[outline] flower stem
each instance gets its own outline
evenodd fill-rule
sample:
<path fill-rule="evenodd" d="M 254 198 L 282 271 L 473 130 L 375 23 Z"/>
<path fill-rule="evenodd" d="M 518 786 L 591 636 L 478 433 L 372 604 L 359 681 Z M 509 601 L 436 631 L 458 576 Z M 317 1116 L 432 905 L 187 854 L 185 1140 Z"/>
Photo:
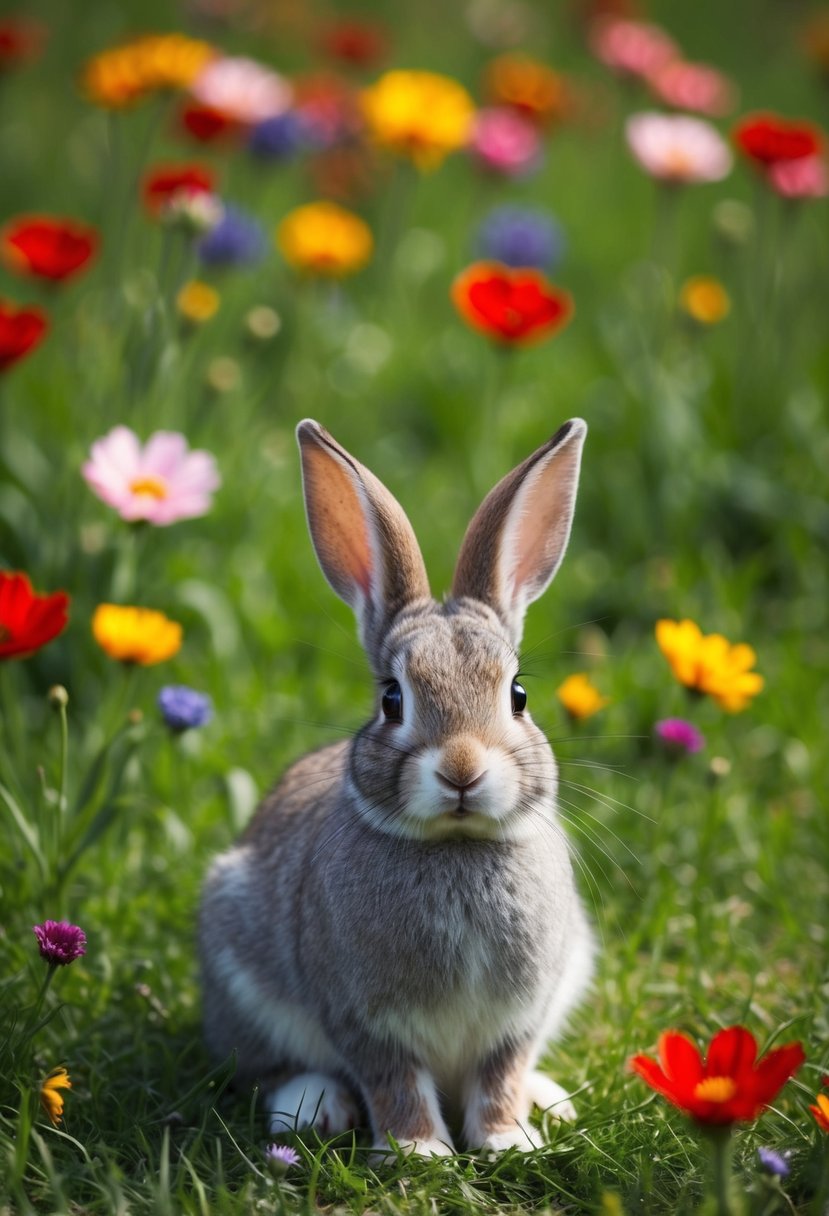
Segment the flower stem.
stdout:
<path fill-rule="evenodd" d="M 715 1216 L 738 1216 L 732 1204 L 730 1191 L 732 1150 L 732 1137 L 729 1129 L 717 1130 L 710 1138 L 711 1148 L 711 1174 Z"/>

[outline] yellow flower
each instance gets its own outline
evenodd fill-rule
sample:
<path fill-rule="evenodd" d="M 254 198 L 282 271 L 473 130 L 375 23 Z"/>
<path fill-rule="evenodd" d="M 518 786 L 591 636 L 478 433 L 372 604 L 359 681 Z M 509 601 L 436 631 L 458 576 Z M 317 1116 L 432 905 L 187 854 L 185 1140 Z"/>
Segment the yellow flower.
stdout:
<path fill-rule="evenodd" d="M 64 1098 L 59 1091 L 72 1088 L 71 1081 L 65 1067 L 58 1067 L 49 1074 L 41 1086 L 40 1099 L 44 1112 L 56 1127 L 62 1119 L 64 1104 Z"/>
<path fill-rule="evenodd" d="M 568 98 L 565 83 L 560 75 L 543 63 L 527 55 L 510 53 L 499 56 L 489 66 L 486 76 L 487 92 L 494 102 L 511 107 L 533 121 L 544 124 L 563 117 L 568 107 Z"/>
<path fill-rule="evenodd" d="M 340 277 L 360 269 L 370 258 L 373 246 L 371 231 L 361 218 L 332 202 L 322 201 L 298 207 L 289 213 L 278 226 L 276 237 L 277 245 L 288 263 L 297 269 L 320 275 Z"/>
<path fill-rule="evenodd" d="M 220 298 L 219 294 L 213 287 L 199 280 L 192 280 L 184 285 L 177 294 L 176 305 L 179 313 L 186 320 L 194 324 L 201 324 L 212 318 L 219 308 Z"/>
<path fill-rule="evenodd" d="M 732 645 L 720 634 L 703 635 L 697 624 L 689 620 L 676 621 L 664 619 L 656 623 L 656 641 L 668 661 L 677 680 L 685 686 L 709 695 L 727 712 L 740 712 L 764 687 L 764 679 L 759 673 L 749 670 L 756 662 L 756 652 L 747 644 Z"/>
<path fill-rule="evenodd" d="M 152 665 L 173 657 L 179 650 L 182 643 L 182 627 L 159 611 L 138 607 L 100 604 L 93 615 L 92 630 L 96 641 L 109 656 L 122 662 L 143 665 Z"/>
<path fill-rule="evenodd" d="M 557 697 L 569 715 L 576 719 L 584 719 L 591 716 L 609 704 L 610 698 L 604 697 L 600 693 L 590 681 L 587 673 L 577 673 L 568 677 L 557 690 Z"/>
<path fill-rule="evenodd" d="M 161 89 L 183 89 L 190 86 L 206 63 L 218 54 L 210 44 L 179 34 L 146 35 L 98 54 L 87 61 L 82 74 L 82 88 L 89 99 L 102 107 L 116 109 L 128 106 L 151 92 Z"/>
<path fill-rule="evenodd" d="M 436 168 L 447 154 L 464 146 L 470 136 L 475 110 L 471 97 L 459 83 L 443 75 L 426 71 L 393 70 L 386 73 L 373 85 L 363 91 L 361 99 L 363 114 L 371 134 L 377 143 L 411 159 L 419 169 Z"/>
<path fill-rule="evenodd" d="M 708 276 L 694 276 L 685 281 L 680 291 L 679 301 L 681 309 L 695 321 L 703 325 L 711 325 L 719 323 L 730 313 L 731 301 L 723 285 L 715 278 Z"/>

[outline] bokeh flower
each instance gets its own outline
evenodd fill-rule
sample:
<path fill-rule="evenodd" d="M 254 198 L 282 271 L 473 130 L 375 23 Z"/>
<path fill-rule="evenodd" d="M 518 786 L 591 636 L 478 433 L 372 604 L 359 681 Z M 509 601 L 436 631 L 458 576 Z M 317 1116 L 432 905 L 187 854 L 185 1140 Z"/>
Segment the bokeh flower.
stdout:
<path fill-rule="evenodd" d="M 216 57 L 217 51 L 207 43 L 178 33 L 143 36 L 97 54 L 86 62 L 82 75 L 81 86 L 88 99 L 103 108 L 116 109 L 125 108 L 160 90 L 188 88 L 207 62 Z"/>
<path fill-rule="evenodd" d="M 712 276 L 693 276 L 685 281 L 680 289 L 679 300 L 680 308 L 698 324 L 706 326 L 717 324 L 729 315 L 731 308 L 731 300 L 722 283 Z"/>
<path fill-rule="evenodd" d="M 703 735 L 693 723 L 681 718 L 669 718 L 657 721 L 654 725 L 654 733 L 669 753 L 677 757 L 698 752 L 705 746 L 705 739 Z"/>
<path fill-rule="evenodd" d="M 809 1109 L 816 1121 L 819 1128 L 824 1132 L 829 1133 L 829 1096 L 822 1093 L 816 1096 L 815 1104 L 810 1104 Z"/>
<path fill-rule="evenodd" d="M 215 174 L 209 166 L 194 163 L 180 164 L 164 163 L 153 167 L 144 174 L 141 187 L 142 200 L 147 211 L 153 218 L 162 218 L 167 210 L 174 207 L 182 201 L 188 201 L 198 196 L 214 196 L 216 185 Z"/>
<path fill-rule="evenodd" d="M 0 571 L 0 660 L 23 657 L 37 651 L 61 633 L 67 624 L 69 597 L 66 592 L 60 591 L 45 595 L 36 594 L 26 573 Z"/>
<path fill-rule="evenodd" d="M 389 43 L 389 37 L 386 28 L 377 22 L 350 18 L 338 18 L 324 25 L 317 38 L 318 47 L 328 57 L 338 63 L 358 68 L 368 68 L 378 65 L 387 55 Z"/>
<path fill-rule="evenodd" d="M 646 1055 L 637 1055 L 630 1060 L 630 1068 L 653 1089 L 701 1125 L 725 1126 L 756 1120 L 806 1058 L 800 1042 L 794 1042 L 771 1050 L 758 1060 L 756 1039 L 745 1027 L 735 1026 L 721 1030 L 714 1035 L 704 1059 L 690 1038 L 678 1031 L 663 1032 L 658 1041 L 658 1060 Z"/>
<path fill-rule="evenodd" d="M 252 125 L 285 111 L 290 107 L 293 97 L 292 87 L 286 79 L 271 69 L 251 58 L 222 56 L 207 63 L 191 85 L 191 92 L 198 101 L 216 110 L 239 123 Z"/>
<path fill-rule="evenodd" d="M 122 518 L 131 522 L 143 521 L 160 526 L 203 515 L 210 509 L 213 492 L 222 484 L 214 457 L 206 451 L 190 450 L 186 439 L 180 432 L 156 431 L 143 446 L 135 433 L 130 428 L 120 425 L 92 444 L 89 460 L 82 467 L 82 473 L 90 488 L 106 503 L 116 509 Z"/>
<path fill-rule="evenodd" d="M 63 966 L 68 965 L 86 953 L 87 940 L 84 932 L 80 927 L 64 921 L 58 922 L 47 920 L 41 925 L 32 926 L 36 936 L 41 957 L 50 964 Z"/>
<path fill-rule="evenodd" d="M 382 75 L 375 84 L 363 90 L 361 97 L 362 111 L 370 134 L 377 144 L 412 160 L 420 170 L 436 168 L 448 154 L 464 146 L 470 137 L 475 110 L 471 97 L 459 83 L 443 75 L 426 71 L 393 70 Z"/>
<path fill-rule="evenodd" d="M 183 319 L 193 325 L 200 325 L 211 319 L 219 309 L 220 303 L 220 297 L 217 290 L 205 282 L 198 280 L 191 280 L 183 285 L 176 297 L 176 307 L 179 314 Z"/>
<path fill-rule="evenodd" d="M 652 23 L 610 16 L 597 19 L 590 29 L 589 42 L 594 55 L 604 64 L 619 74 L 639 78 L 649 78 L 661 67 L 679 57 L 679 50 L 674 40 L 659 26 Z"/>
<path fill-rule="evenodd" d="M 4 227 L 0 240 L 3 260 L 8 268 L 16 273 L 59 282 L 73 277 L 88 267 L 98 251 L 98 234 L 94 229 L 72 220 L 48 216 L 31 215 L 15 218 Z"/>
<path fill-rule="evenodd" d="M 185 134 L 199 143 L 208 144 L 232 138 L 239 130 L 240 124 L 220 110 L 192 100 L 185 100 L 178 109 L 175 120 L 179 132 Z"/>
<path fill-rule="evenodd" d="M 536 127 L 519 113 L 502 105 L 501 107 L 485 107 L 477 112 L 470 136 L 469 151 L 475 161 L 483 168 L 493 173 L 506 177 L 521 177 L 530 173 L 541 164 L 541 138 Z"/>
<path fill-rule="evenodd" d="M 557 698 L 571 718 L 581 720 L 590 717 L 610 703 L 610 698 L 603 696 L 590 680 L 586 673 L 575 673 L 567 678 L 556 691 Z"/>
<path fill-rule="evenodd" d="M 822 150 L 823 142 L 822 132 L 811 122 L 787 119 L 773 112 L 758 112 L 745 117 L 733 128 L 733 140 L 740 153 L 763 171 L 775 164 L 815 156 Z"/>
<path fill-rule="evenodd" d="M 248 140 L 248 147 L 252 154 L 260 159 L 280 162 L 291 158 L 308 145 L 309 139 L 308 125 L 297 110 L 288 110 L 283 113 L 267 118 L 252 127 Z"/>
<path fill-rule="evenodd" d="M 235 205 L 225 205 L 220 219 L 196 246 L 199 259 L 206 265 L 224 267 L 256 264 L 264 258 L 267 248 L 267 240 L 265 232 L 258 220 Z"/>
<path fill-rule="evenodd" d="M 527 345 L 549 338 L 566 325 L 573 312 L 572 300 L 568 293 L 553 285 L 542 272 L 532 269 L 512 269 L 499 263 L 477 262 L 458 275 L 452 284 L 451 297 L 457 310 L 467 323 L 497 342 L 506 346 Z"/>
<path fill-rule="evenodd" d="M 550 271 L 560 262 L 564 249 L 564 239 L 561 227 L 550 214 L 539 209 L 507 205 L 494 209 L 485 217 L 478 230 L 476 240 L 477 251 L 482 257 L 513 267 L 533 267 Z"/>
<path fill-rule="evenodd" d="M 635 159 L 650 176 L 673 185 L 718 181 L 728 175 L 732 165 L 732 156 L 726 143 L 711 124 L 702 119 L 683 115 L 671 115 L 645 111 L 630 116 L 625 123 L 626 140 Z"/>
<path fill-rule="evenodd" d="M 49 323 L 45 314 L 38 308 L 18 308 L 9 302 L 0 300 L 0 374 L 6 370 L 36 348 L 48 332 Z"/>
<path fill-rule="evenodd" d="M 760 1146 L 757 1150 L 759 1160 L 764 1169 L 769 1173 L 780 1178 L 788 1177 L 790 1169 L 787 1158 L 791 1155 L 787 1153 L 780 1153 L 769 1147 Z"/>
<path fill-rule="evenodd" d="M 64 1108 L 64 1099 L 61 1091 L 71 1089 L 72 1083 L 65 1067 L 58 1067 L 51 1072 L 42 1083 L 40 1094 L 41 1106 L 53 1125 L 57 1126 L 62 1120 Z"/>
<path fill-rule="evenodd" d="M 277 244 L 286 261 L 296 269 L 312 274 L 339 277 L 353 273 L 366 264 L 372 254 L 373 240 L 369 227 L 360 217 L 332 202 L 322 201 L 307 204 L 291 211 L 281 222 L 277 230 Z"/>
<path fill-rule="evenodd" d="M 744 709 L 763 688 L 764 680 L 760 674 L 750 670 L 756 662 L 755 650 L 745 643 L 732 645 L 720 634 L 703 635 L 698 625 L 689 619 L 678 621 L 663 619 L 657 622 L 656 631 L 657 644 L 669 663 L 676 679 L 688 688 L 710 695 L 726 712 L 738 712 Z"/>
<path fill-rule="evenodd" d="M 173 657 L 181 648 L 183 637 L 182 627 L 159 611 L 135 606 L 123 606 L 105 603 L 98 606 L 93 615 L 92 630 L 95 640 L 108 656 L 124 663 L 145 666 L 154 665 Z"/>
<path fill-rule="evenodd" d="M 168 685 L 161 688 L 157 700 L 158 706 L 165 723 L 173 732 L 179 733 L 205 725 L 210 721 L 213 715 L 212 699 L 208 696 L 184 685 Z"/>
<path fill-rule="evenodd" d="M 735 89 L 728 77 L 710 65 L 676 59 L 661 64 L 647 78 L 649 89 L 658 100 L 672 107 L 715 117 L 729 113 L 735 106 Z"/>
<path fill-rule="evenodd" d="M 485 75 L 485 91 L 488 98 L 495 105 L 509 107 L 539 126 L 547 126 L 565 115 L 569 103 L 566 85 L 562 76 L 544 63 L 528 55 L 515 53 L 508 53 L 499 56 L 488 65 Z"/>
<path fill-rule="evenodd" d="M 48 35 L 47 27 L 43 23 L 23 15 L 16 14 L 0 18 L 0 73 L 16 68 L 30 62 L 39 56 Z"/>
<path fill-rule="evenodd" d="M 776 194 L 788 199 L 824 198 L 829 194 L 829 169 L 823 155 L 814 155 L 791 160 L 782 160 L 769 165 L 764 177 Z"/>

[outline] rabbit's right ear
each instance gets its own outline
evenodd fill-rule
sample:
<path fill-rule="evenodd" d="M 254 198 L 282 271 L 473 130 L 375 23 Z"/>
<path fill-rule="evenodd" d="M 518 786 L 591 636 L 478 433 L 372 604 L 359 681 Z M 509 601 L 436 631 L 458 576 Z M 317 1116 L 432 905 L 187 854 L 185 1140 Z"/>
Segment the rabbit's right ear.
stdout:
<path fill-rule="evenodd" d="M 423 559 L 411 526 L 399 503 L 369 470 L 360 464 L 318 423 L 308 418 L 299 423 L 296 431 L 302 459 L 303 488 L 309 529 L 320 566 L 333 589 L 355 612 L 362 642 L 370 652 L 394 614 L 411 601 L 431 596 Z"/>

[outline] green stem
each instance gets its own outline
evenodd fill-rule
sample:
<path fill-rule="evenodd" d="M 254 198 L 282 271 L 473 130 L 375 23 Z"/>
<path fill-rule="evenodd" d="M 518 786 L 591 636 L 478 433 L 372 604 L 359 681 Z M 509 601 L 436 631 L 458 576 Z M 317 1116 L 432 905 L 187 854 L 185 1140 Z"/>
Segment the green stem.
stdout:
<path fill-rule="evenodd" d="M 24 1042 L 30 1038 L 37 1023 L 39 1015 L 58 964 L 51 962 L 47 964 L 47 970 L 34 1004 L 28 1016 L 22 1032 Z"/>
<path fill-rule="evenodd" d="M 733 1144 L 730 1129 L 718 1130 L 710 1136 L 711 1154 L 712 1187 L 716 1216 L 737 1216 L 732 1204 L 730 1193 L 732 1150 Z"/>

